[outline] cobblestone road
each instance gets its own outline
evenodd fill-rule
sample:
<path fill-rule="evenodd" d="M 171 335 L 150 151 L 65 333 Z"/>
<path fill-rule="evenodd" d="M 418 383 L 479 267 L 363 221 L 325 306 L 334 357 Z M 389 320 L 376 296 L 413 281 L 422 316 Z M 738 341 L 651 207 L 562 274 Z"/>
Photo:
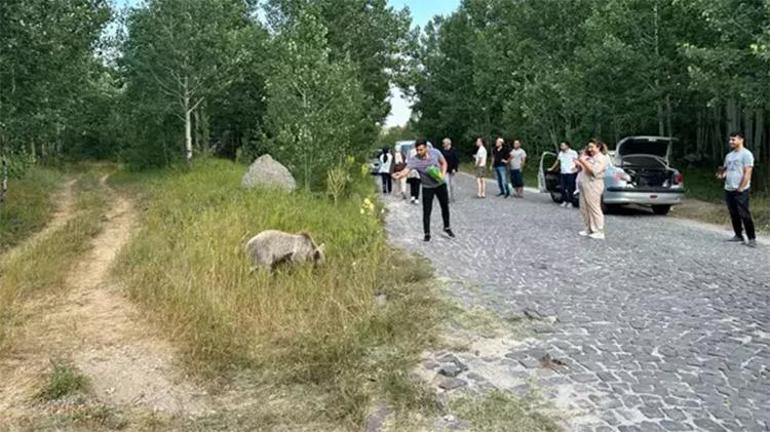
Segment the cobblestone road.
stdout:
<path fill-rule="evenodd" d="M 463 282 L 449 285 L 450 294 L 465 304 L 487 308 L 504 317 L 522 315 L 539 319 L 528 343 L 512 346 L 500 364 L 507 364 L 512 374 L 529 374 L 542 389 L 547 400 L 582 413 L 564 421 L 569 429 L 583 431 L 770 431 L 770 247 L 755 249 L 723 242 L 730 233 L 640 212 L 608 217 L 606 242 L 577 237 L 580 226 L 578 211 L 559 208 L 545 195 L 529 193 L 526 199 L 475 199 L 473 179 L 460 175 L 458 202 L 452 205 L 452 225 L 458 237 L 454 241 L 441 236 L 438 206 L 434 210 L 432 243 L 422 243 L 420 207 L 389 198 L 388 234 L 395 244 L 430 258 L 439 276 Z M 555 373 L 544 373 L 536 361 L 546 353 L 567 363 Z M 473 283 L 474 290 L 462 288 Z M 497 190 L 490 182 L 489 192 Z"/>

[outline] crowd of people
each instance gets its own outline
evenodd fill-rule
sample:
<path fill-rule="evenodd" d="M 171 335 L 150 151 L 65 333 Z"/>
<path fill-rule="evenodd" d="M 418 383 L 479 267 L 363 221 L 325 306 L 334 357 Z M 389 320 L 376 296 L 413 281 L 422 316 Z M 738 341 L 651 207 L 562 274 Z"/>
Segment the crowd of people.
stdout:
<path fill-rule="evenodd" d="M 459 169 L 459 158 L 448 137 L 442 140 L 442 151 L 436 150 L 424 139 L 418 139 L 408 155 L 396 150 L 395 156 L 386 148 L 381 152 L 379 172 L 382 178 L 382 189 L 384 194 L 392 193 L 392 180 L 396 181 L 399 194 L 406 200 L 408 182 L 410 203 L 417 204 L 422 189 L 424 241 L 431 241 L 430 222 L 435 196 L 439 202 L 445 234 L 451 237 L 455 236 L 450 226 L 450 214 L 449 203 L 456 200 L 455 177 Z M 552 172 L 559 172 L 562 195 L 562 207 L 573 208 L 575 190 L 579 192 L 578 205 L 584 227 L 578 235 L 598 240 L 605 239 L 604 215 L 602 209 L 602 195 L 604 191 L 604 176 L 610 164 L 607 145 L 599 139 L 590 139 L 582 151 L 578 152 L 572 149 L 571 143 L 567 141 L 561 143 L 557 160 L 548 170 Z M 733 133 L 730 137 L 730 151 L 726 156 L 724 165 L 717 173 L 717 178 L 725 181 L 726 201 L 735 233 L 731 241 L 744 241 L 743 234 L 744 229 L 747 236 L 746 245 L 756 247 L 756 236 L 749 206 L 749 195 L 754 159 L 750 151 L 743 146 L 744 139 L 742 133 Z M 474 170 L 477 186 L 476 198 L 486 198 L 486 181 L 489 165 L 494 170 L 498 188 L 498 198 L 524 198 L 524 180 L 523 171 L 527 161 L 527 155 L 520 140 L 514 140 L 512 147 L 507 147 L 504 138 L 496 138 L 490 165 L 488 150 L 482 137 L 475 140 Z"/>

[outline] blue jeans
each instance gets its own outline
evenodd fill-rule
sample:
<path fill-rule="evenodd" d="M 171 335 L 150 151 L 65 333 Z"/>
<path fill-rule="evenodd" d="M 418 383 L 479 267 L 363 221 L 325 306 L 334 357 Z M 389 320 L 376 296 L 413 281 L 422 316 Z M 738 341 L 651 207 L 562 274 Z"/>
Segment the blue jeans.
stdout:
<path fill-rule="evenodd" d="M 565 202 L 572 203 L 574 194 L 576 187 L 576 179 L 577 175 L 575 172 L 571 174 L 561 174 L 560 179 L 562 194 L 562 201 Z"/>
<path fill-rule="evenodd" d="M 507 172 L 506 166 L 496 166 L 495 169 L 497 181 L 501 196 L 502 195 L 510 196 L 510 191 L 508 186 L 507 177 Z"/>

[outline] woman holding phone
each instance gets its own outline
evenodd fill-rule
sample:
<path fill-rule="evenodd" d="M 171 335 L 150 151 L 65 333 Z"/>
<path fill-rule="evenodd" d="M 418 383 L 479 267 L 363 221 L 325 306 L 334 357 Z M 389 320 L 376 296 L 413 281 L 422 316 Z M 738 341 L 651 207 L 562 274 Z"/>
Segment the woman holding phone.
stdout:
<path fill-rule="evenodd" d="M 601 240 L 605 239 L 604 226 L 604 217 L 601 206 L 602 195 L 604 190 L 604 176 L 608 165 L 607 146 L 600 140 L 595 138 L 590 140 L 586 148 L 577 160 L 577 164 L 581 170 L 580 180 L 578 186 L 580 193 L 580 210 L 586 229 L 580 232 L 580 236 L 587 236 L 593 239 Z"/>

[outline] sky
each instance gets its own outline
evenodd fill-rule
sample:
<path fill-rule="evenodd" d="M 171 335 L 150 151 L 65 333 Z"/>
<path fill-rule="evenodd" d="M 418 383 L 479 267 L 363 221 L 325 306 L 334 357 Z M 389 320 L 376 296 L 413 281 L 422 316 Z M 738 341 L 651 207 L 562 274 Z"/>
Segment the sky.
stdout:
<path fill-rule="evenodd" d="M 401 9 L 405 6 L 409 8 L 412 14 L 413 25 L 418 25 L 423 28 L 435 15 L 446 15 L 450 14 L 459 6 L 460 0 L 390 0 L 390 4 L 397 9 Z M 391 102 L 392 108 L 390 116 L 386 120 L 385 127 L 402 126 L 407 123 L 411 115 L 411 111 L 410 102 L 404 99 L 402 94 L 397 88 L 391 88 Z"/>
<path fill-rule="evenodd" d="M 459 6 L 460 0 L 389 0 L 390 4 L 399 10 L 407 6 L 411 12 L 413 24 L 423 27 L 436 15 L 447 15 L 451 13 Z M 385 127 L 405 125 L 409 119 L 411 114 L 410 102 L 404 99 L 400 91 L 395 88 L 391 88 L 391 102 L 392 108 L 391 113 L 386 122 Z M 140 0 L 116 0 L 117 6 L 132 5 L 138 3 Z"/>

